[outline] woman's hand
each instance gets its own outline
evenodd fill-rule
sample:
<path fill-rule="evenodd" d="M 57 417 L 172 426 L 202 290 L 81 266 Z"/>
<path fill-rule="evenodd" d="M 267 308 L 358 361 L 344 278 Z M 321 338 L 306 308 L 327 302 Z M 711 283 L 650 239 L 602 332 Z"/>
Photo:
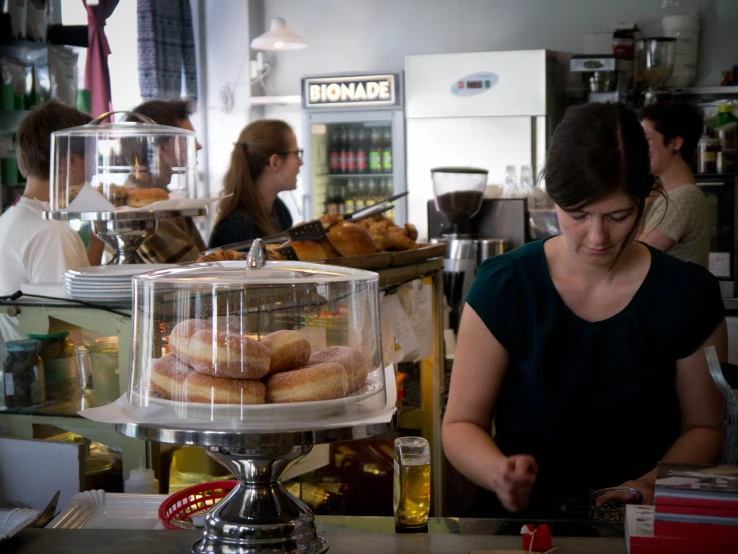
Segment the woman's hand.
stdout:
<path fill-rule="evenodd" d="M 641 504 L 649 505 L 653 505 L 654 501 L 654 483 L 650 480 L 642 478 L 640 479 L 628 481 L 620 485 L 618 488 L 627 488 L 634 489 L 640 492 L 642 496 Z M 626 491 L 620 492 L 611 492 L 603 495 L 595 499 L 595 504 L 598 506 L 609 503 L 627 504 L 631 503 L 635 503 L 636 497 L 632 492 Z"/>
<path fill-rule="evenodd" d="M 492 485 L 493 489 L 503 506 L 511 512 L 517 512 L 527 509 L 533 487 L 537 477 L 538 467 L 534 458 L 529 455 L 514 455 L 512 456 L 498 459 L 494 466 Z"/>

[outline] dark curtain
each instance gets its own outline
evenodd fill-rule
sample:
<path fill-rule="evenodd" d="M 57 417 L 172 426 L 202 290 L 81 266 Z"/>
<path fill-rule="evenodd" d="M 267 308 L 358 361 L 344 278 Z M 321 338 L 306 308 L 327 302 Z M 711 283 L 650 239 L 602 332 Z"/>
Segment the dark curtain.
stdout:
<path fill-rule="evenodd" d="M 138 31 L 138 70 L 141 95 L 144 100 L 178 98 L 182 96 L 182 81 L 184 76 L 184 96 L 197 101 L 197 73 L 195 47 L 192 18 L 189 0 L 138 0 L 137 9 Z"/>
<path fill-rule="evenodd" d="M 89 43 L 85 71 L 85 88 L 91 90 L 91 116 L 96 117 L 102 114 L 113 110 L 111 94 L 111 85 L 108 61 L 108 56 L 111 52 L 110 48 L 104 29 L 107 20 L 113 12 L 118 4 L 119 0 L 100 0 L 98 5 L 89 5 L 83 0 L 82 1 L 86 8 L 88 20 L 88 37 Z"/>

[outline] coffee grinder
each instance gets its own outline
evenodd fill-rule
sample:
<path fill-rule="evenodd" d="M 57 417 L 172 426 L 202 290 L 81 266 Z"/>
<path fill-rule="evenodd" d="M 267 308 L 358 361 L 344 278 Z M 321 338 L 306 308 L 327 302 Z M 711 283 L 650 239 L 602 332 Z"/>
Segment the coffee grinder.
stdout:
<path fill-rule="evenodd" d="M 649 104 L 671 100 L 672 96 L 670 89 L 666 88 L 666 83 L 674 71 L 677 41 L 671 37 L 655 37 L 642 39 L 637 45 L 639 56 L 639 71 L 648 86 L 645 96 L 644 104 Z"/>
<path fill-rule="evenodd" d="M 445 242 L 447 246 L 444 258 L 444 291 L 450 311 L 449 318 L 449 327 L 457 333 L 461 315 L 467 294 L 475 276 L 478 263 L 478 239 L 472 232 L 470 220 L 480 211 L 487 181 L 488 171 L 483 169 L 464 167 L 439 167 L 431 170 L 436 209 L 447 217 L 452 227 L 452 232 L 441 236 L 440 240 L 435 238 L 432 242 Z"/>

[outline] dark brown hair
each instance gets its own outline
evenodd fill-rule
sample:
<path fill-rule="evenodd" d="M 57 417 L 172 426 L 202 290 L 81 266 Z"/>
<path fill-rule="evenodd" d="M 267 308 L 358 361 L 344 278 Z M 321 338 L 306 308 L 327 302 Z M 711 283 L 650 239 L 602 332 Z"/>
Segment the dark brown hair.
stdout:
<path fill-rule="evenodd" d="M 640 121 L 646 120 L 650 121 L 657 132 L 663 135 L 664 146 L 676 137 L 680 137 L 684 140 L 679 152 L 687 165 L 692 163 L 699 140 L 702 134 L 704 122 L 702 111 L 695 105 L 684 102 L 672 101 L 645 105 L 640 111 L 638 115 Z"/>
<path fill-rule="evenodd" d="M 193 114 L 193 103 L 187 100 L 177 99 L 171 99 L 169 100 L 150 100 L 143 103 L 132 109 L 131 111 L 147 117 L 153 120 L 156 124 L 176 127 L 180 121 L 188 119 Z M 131 115 L 126 118 L 127 121 L 149 122 Z"/>
<path fill-rule="evenodd" d="M 52 132 L 78 126 L 85 125 L 91 121 L 90 116 L 54 100 L 50 100 L 34 109 L 22 119 L 18 127 L 16 138 L 16 152 L 19 169 L 24 176 L 48 180 L 50 173 L 50 162 L 51 136 Z M 84 155 L 84 139 L 73 139 L 69 141 L 62 140 L 57 142 L 59 149 L 57 159 L 66 157 L 67 149 L 79 156 Z"/>
<path fill-rule="evenodd" d="M 135 107 L 131 111 L 153 120 L 155 124 L 173 127 L 178 127 L 183 120 L 188 120 L 192 112 L 193 102 L 176 98 L 167 100 L 149 100 Z M 131 165 L 139 164 L 147 169 L 150 164 L 151 144 L 140 137 L 120 139 L 123 157 Z M 125 122 L 151 123 L 147 120 L 132 114 L 125 116 Z M 156 139 L 153 144 L 159 144 L 166 139 Z"/>
<path fill-rule="evenodd" d="M 285 122 L 280 120 L 265 120 L 253 121 L 242 130 L 232 152 L 230 165 L 223 181 L 223 194 L 232 196 L 221 199 L 215 225 L 219 223 L 234 211 L 242 211 L 249 215 L 255 222 L 262 236 L 274 234 L 274 227 L 270 213 L 265 208 L 256 185 L 257 180 L 267 166 L 272 155 L 286 152 L 289 148 L 288 138 L 293 129 Z"/>
<path fill-rule="evenodd" d="M 548 153 L 544 173 L 547 191 L 553 202 L 565 211 L 576 211 L 620 191 L 628 195 L 637 206 L 637 218 L 624 244 L 628 244 L 639 230 L 646 202 L 654 187 L 655 180 L 650 171 L 649 147 L 643 130 L 635 113 L 618 103 L 590 103 L 568 109 L 563 120 L 555 130 Z M 622 247 L 616 258 L 614 264 L 622 252 Z"/>

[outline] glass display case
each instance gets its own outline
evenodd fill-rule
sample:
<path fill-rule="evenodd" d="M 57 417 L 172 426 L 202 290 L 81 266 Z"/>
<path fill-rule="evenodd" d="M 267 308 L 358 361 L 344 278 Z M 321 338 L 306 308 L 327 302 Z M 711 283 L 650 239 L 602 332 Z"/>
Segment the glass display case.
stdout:
<path fill-rule="evenodd" d="M 178 128 L 147 123 L 124 122 L 124 123 L 92 124 L 52 132 L 51 150 L 50 205 L 52 211 L 101 211 L 123 207 L 142 208 L 158 200 L 168 200 L 170 195 L 180 198 L 195 197 L 197 179 L 196 168 L 196 140 L 193 132 Z M 87 206 L 102 208 L 93 210 Z"/>
<path fill-rule="evenodd" d="M 185 202 L 197 197 L 196 142 L 194 132 L 181 128 L 134 122 L 100 124 L 109 114 L 103 114 L 87 125 L 54 132 L 51 139 L 50 210 L 42 214 L 46 219 L 91 221 L 93 232 L 115 251 L 106 264 L 147 263 L 137 250 L 156 230 L 158 219 L 206 215 L 204 204 Z M 138 119 L 148 119 L 138 114 Z"/>
<path fill-rule="evenodd" d="M 153 424 L 172 423 L 216 428 L 222 424 L 234 429 L 288 427 L 297 421 L 316 420 L 339 413 L 349 416 L 355 412 L 361 416 L 386 407 L 385 375 L 379 330 L 377 274 L 360 270 L 296 262 L 266 262 L 265 267 L 249 267 L 246 260 L 189 265 L 134 276 L 133 340 L 128 400 L 138 422 L 146 421 L 147 408 L 154 417 Z M 324 324 L 326 311 L 336 315 L 329 329 Z"/>

